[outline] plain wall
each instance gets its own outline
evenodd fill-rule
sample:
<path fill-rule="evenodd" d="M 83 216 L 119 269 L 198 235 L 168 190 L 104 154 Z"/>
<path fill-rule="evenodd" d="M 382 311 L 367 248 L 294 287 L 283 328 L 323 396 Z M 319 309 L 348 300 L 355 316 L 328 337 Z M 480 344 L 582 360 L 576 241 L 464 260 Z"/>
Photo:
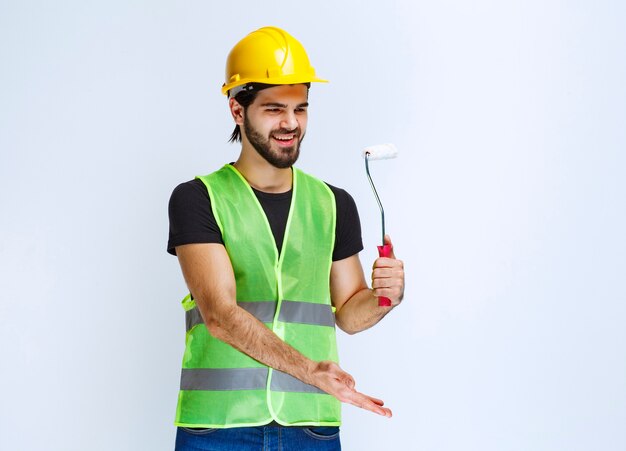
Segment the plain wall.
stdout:
<path fill-rule="evenodd" d="M 251 2 L 79 1 L 3 1 L 0 5 L 0 446 L 1 450 L 173 450 L 175 408 L 184 340 L 184 313 L 179 302 L 187 292 L 176 259 L 166 253 L 168 198 L 175 185 L 235 160 L 239 148 L 226 142 L 233 127 L 221 92 L 226 54 L 238 39 L 261 25 L 278 25 L 295 35 L 305 46 L 318 74 L 332 82 L 312 86 L 309 128 L 298 167 L 351 192 L 360 210 L 365 248 L 360 257 L 367 271 L 374 260 L 380 225 L 378 209 L 365 176 L 360 150 L 367 145 L 393 141 L 401 151 L 398 159 L 373 163 L 372 172 L 386 210 L 388 230 L 407 269 L 405 302 L 373 329 L 351 337 L 339 332 L 341 362 L 362 391 L 383 398 L 395 413 L 391 421 L 345 405 L 342 431 L 344 450 L 510 451 L 519 450 L 626 450 L 626 283 L 625 145 L 626 141 L 626 13 L 623 1 L 441 1 L 342 2 L 302 4 L 280 1 Z"/>

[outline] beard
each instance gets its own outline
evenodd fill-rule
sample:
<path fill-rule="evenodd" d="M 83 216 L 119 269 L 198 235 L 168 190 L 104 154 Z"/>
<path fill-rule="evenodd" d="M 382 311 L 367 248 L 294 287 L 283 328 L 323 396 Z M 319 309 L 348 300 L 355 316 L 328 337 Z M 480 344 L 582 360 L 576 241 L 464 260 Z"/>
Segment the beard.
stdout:
<path fill-rule="evenodd" d="M 269 163 L 273 166 L 280 169 L 291 167 L 297 160 L 299 156 L 301 143 L 304 137 L 299 128 L 292 130 L 282 129 L 273 130 L 268 137 L 264 136 L 252 126 L 246 115 L 244 118 L 244 130 L 249 141 L 258 153 Z M 280 147 L 276 150 L 272 149 L 271 142 L 271 134 L 288 134 L 294 133 L 295 145 L 287 147 Z"/>

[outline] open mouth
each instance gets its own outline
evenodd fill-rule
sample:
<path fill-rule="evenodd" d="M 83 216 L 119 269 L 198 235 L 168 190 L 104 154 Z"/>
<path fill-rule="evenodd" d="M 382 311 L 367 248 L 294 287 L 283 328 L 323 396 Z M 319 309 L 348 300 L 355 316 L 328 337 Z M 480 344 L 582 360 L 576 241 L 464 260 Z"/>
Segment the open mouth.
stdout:
<path fill-rule="evenodd" d="M 273 133 L 272 138 L 280 144 L 286 146 L 293 145 L 295 141 L 297 136 L 296 133 L 291 133 L 289 134 L 274 134 Z"/>

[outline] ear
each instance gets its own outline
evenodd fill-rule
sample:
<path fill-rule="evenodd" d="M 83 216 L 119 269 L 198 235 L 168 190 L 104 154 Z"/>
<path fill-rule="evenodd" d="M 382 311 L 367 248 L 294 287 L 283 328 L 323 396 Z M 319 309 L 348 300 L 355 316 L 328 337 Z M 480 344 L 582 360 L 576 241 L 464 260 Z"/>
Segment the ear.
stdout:
<path fill-rule="evenodd" d="M 244 108 L 233 98 L 229 98 L 229 106 L 231 114 L 235 123 L 238 125 L 242 126 L 244 121 L 243 117 L 244 113 Z"/>

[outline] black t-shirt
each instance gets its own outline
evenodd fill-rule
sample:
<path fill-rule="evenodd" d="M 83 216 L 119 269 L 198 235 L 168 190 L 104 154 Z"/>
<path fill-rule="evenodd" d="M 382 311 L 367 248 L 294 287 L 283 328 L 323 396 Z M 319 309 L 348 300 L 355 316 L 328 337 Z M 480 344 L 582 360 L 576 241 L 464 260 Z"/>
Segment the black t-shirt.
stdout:
<path fill-rule="evenodd" d="M 211 208 L 211 203 L 206 187 L 199 178 L 177 185 L 172 194 L 169 203 L 169 216 L 170 226 L 167 250 L 171 255 L 176 255 L 175 247 L 186 244 L 199 243 L 224 243 L 221 234 Z M 352 197 L 344 190 L 327 184 L 335 196 L 336 206 L 336 218 L 335 241 L 332 259 L 336 261 L 349 257 L 360 252 L 363 248 L 360 222 L 356 205 Z M 266 193 L 253 189 L 267 217 L 279 251 L 281 249 L 292 197 L 292 191 L 281 193 Z"/>

